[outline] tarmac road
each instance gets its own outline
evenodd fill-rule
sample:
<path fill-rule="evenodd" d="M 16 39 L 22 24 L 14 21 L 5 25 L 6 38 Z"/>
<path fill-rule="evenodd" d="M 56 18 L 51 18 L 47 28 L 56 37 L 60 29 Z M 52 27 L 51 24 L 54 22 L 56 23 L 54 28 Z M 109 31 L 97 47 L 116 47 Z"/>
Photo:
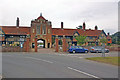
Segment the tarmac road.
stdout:
<path fill-rule="evenodd" d="M 47 54 L 39 53 L 2 53 L 2 75 L 7 78 L 118 78 L 118 68 L 117 66 L 101 63 L 96 62 L 87 60 L 83 58 L 79 58 L 67 56 L 59 55 L 55 54 L 51 54 L 45 53 Z"/>

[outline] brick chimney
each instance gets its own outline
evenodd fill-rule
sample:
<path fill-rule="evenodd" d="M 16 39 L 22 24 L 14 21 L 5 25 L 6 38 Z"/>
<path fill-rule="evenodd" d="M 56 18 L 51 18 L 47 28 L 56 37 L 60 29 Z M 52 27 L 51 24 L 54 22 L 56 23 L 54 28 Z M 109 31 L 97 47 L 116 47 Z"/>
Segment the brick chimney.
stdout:
<path fill-rule="evenodd" d="M 63 22 L 61 22 L 61 29 L 63 29 Z"/>
<path fill-rule="evenodd" d="M 83 30 L 85 30 L 86 25 L 84 21 L 83 26 Z"/>
<path fill-rule="evenodd" d="M 108 37 L 110 33 L 108 31 L 107 35 Z"/>
<path fill-rule="evenodd" d="M 17 16 L 16 25 L 18 28 L 19 26 L 19 18 Z"/>
<path fill-rule="evenodd" d="M 98 30 L 97 24 L 95 27 L 95 30 Z"/>

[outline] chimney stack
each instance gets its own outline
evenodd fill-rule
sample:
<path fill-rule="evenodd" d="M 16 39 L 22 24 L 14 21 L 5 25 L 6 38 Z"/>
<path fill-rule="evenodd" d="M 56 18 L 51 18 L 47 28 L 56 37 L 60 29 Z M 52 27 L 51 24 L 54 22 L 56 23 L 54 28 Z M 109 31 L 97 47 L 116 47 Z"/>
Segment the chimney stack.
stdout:
<path fill-rule="evenodd" d="M 16 25 L 18 28 L 19 26 L 19 18 L 17 16 Z"/>
<path fill-rule="evenodd" d="M 61 29 L 63 29 L 63 22 L 61 22 Z"/>
<path fill-rule="evenodd" d="M 97 24 L 95 27 L 95 30 L 98 30 Z"/>
<path fill-rule="evenodd" d="M 83 26 L 83 30 L 85 30 L 86 25 L 84 21 Z"/>
<path fill-rule="evenodd" d="M 109 37 L 109 32 L 107 33 L 108 35 Z"/>

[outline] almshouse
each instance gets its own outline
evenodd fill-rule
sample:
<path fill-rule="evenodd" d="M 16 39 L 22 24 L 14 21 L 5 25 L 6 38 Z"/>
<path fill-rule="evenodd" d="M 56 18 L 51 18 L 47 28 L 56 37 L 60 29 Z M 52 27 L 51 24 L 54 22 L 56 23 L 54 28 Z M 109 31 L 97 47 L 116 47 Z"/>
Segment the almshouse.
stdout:
<path fill-rule="evenodd" d="M 84 21 L 82 29 L 67 29 L 63 27 L 63 22 L 61 22 L 61 28 L 52 28 L 52 23 L 44 18 L 41 13 L 41 15 L 36 19 L 31 21 L 31 26 L 26 26 L 28 27 L 23 26 L 19 26 L 19 18 L 17 18 L 16 22 L 16 26 L 0 26 L 0 44 L 3 48 L 3 51 L 7 50 L 8 51 L 24 51 L 26 52 L 33 51 L 37 52 L 37 48 L 39 43 L 36 41 L 42 40 L 44 45 L 43 44 L 43 48 L 48 48 L 55 47 L 57 52 L 60 44 L 63 48 L 63 51 L 66 51 L 67 47 L 71 46 L 72 45 L 77 45 L 77 41 L 73 36 L 83 35 L 87 36 L 87 42 L 83 45 L 92 45 L 90 44 L 100 45 L 99 39 L 103 38 L 107 38 L 108 45 L 112 43 L 112 40 L 108 32 L 108 36 L 104 31 L 105 30 L 98 30 L 98 28 L 96 25 L 94 30 L 90 29 L 86 29 L 86 25 Z"/>

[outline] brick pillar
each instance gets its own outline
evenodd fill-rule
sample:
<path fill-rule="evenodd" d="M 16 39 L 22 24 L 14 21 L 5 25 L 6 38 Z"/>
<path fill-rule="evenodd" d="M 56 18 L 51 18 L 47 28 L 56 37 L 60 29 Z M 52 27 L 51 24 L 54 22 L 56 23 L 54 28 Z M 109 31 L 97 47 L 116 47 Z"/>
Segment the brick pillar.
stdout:
<path fill-rule="evenodd" d="M 26 46 L 25 51 L 28 52 L 29 52 L 30 47 L 29 42 L 30 44 L 30 36 L 31 35 L 27 34 L 27 38 L 26 42 L 24 46 Z"/>
<path fill-rule="evenodd" d="M 29 52 L 29 48 L 30 38 L 27 38 L 26 45 L 26 52 Z"/>
<path fill-rule="evenodd" d="M 37 52 L 37 38 L 35 38 L 35 52 Z"/>
<path fill-rule="evenodd" d="M 58 44 L 59 46 L 58 41 L 58 34 L 55 39 L 55 44 L 56 42 L 55 48 L 55 52 L 58 52 L 59 50 Z"/>
<path fill-rule="evenodd" d="M 63 35 L 62 45 L 63 47 L 63 52 L 66 52 L 67 51 L 67 47 L 65 35 Z"/>

